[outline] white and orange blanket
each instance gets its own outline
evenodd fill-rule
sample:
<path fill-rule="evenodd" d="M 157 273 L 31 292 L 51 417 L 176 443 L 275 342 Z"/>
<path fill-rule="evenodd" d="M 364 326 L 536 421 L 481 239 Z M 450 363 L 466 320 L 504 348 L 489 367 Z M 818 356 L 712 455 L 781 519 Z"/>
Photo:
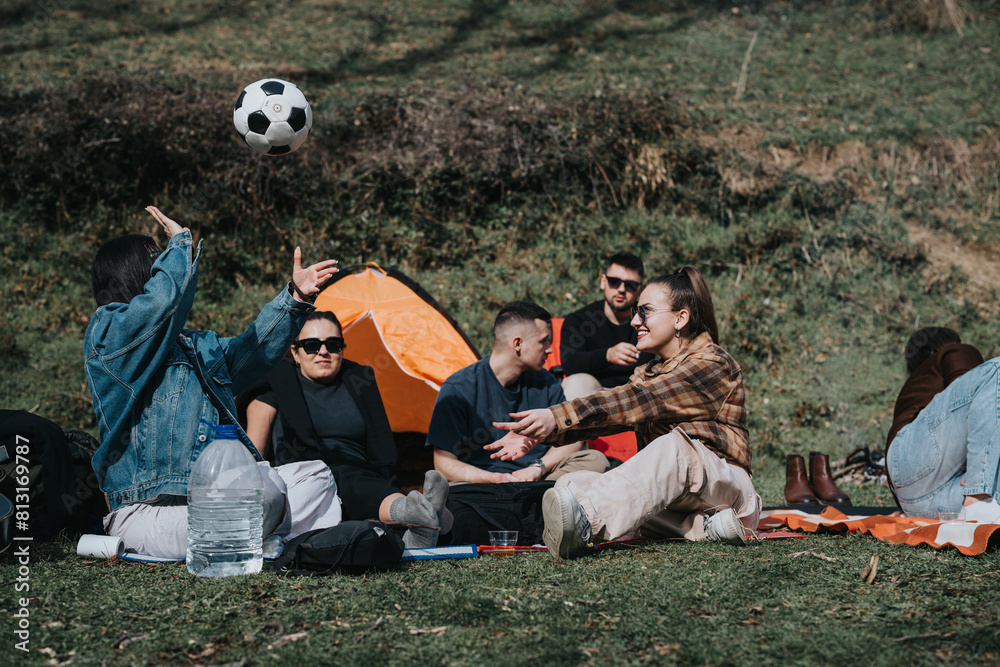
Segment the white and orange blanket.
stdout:
<path fill-rule="evenodd" d="M 785 527 L 806 532 L 839 531 L 866 533 L 884 542 L 917 546 L 926 544 L 936 549 L 951 547 L 966 555 L 972 556 L 981 554 L 989 547 L 995 548 L 1000 542 L 1000 524 L 992 524 L 958 521 L 943 522 L 936 519 L 900 516 L 898 512 L 885 515 L 868 516 L 848 515 L 832 507 L 826 507 L 821 514 L 810 514 L 799 510 L 779 509 L 762 511 L 757 530 L 765 531 Z"/>

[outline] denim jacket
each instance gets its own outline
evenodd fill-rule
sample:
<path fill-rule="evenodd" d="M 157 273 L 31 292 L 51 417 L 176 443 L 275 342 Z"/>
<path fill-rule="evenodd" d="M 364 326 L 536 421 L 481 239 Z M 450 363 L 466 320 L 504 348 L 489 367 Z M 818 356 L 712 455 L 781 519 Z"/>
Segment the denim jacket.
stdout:
<path fill-rule="evenodd" d="M 210 331 L 191 331 L 183 328 L 194 299 L 200 250 L 193 258 L 190 232 L 173 235 L 165 251 L 156 259 L 143 292 L 127 303 L 113 303 L 99 308 L 92 318 L 84 338 L 85 370 L 102 441 L 92 464 L 113 511 L 126 504 L 153 500 L 161 495 L 185 495 L 190 472 L 195 461 L 213 437 L 215 423 L 238 423 L 233 397 L 259 380 L 282 358 L 313 307 L 294 299 L 287 288 L 265 306 L 248 330 L 235 338 L 223 338 Z M 243 429 L 239 429 L 240 439 L 256 459 L 261 459 Z"/>

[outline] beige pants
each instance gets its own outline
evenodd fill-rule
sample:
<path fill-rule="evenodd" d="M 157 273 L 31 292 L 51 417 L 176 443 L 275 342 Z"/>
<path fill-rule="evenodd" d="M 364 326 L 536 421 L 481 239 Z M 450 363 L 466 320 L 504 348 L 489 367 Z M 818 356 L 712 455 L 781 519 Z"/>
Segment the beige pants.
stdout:
<path fill-rule="evenodd" d="M 276 534 L 289 539 L 313 529 L 333 526 L 341 523 L 341 505 L 334 479 L 329 467 L 323 461 L 304 461 L 273 467 L 265 462 L 258 462 L 264 486 L 264 536 Z M 122 538 L 126 547 L 139 553 L 168 558 L 185 559 L 187 546 L 187 510 L 186 497 L 172 496 L 164 501 L 126 505 L 105 516 L 103 523 L 108 534 Z"/>
<path fill-rule="evenodd" d="M 608 460 L 604 454 L 596 450 L 584 449 L 579 451 L 572 453 L 556 462 L 552 469 L 547 472 L 542 479 L 546 481 L 555 481 L 567 474 L 580 471 L 602 473 L 610 467 Z"/>
<path fill-rule="evenodd" d="M 622 465 L 605 473 L 579 472 L 562 476 L 556 486 L 568 486 L 591 522 L 592 539 L 595 543 L 616 539 L 632 534 L 638 537 L 654 538 L 679 536 L 694 541 L 704 540 L 704 518 L 723 508 L 733 508 L 750 536 L 756 529 L 762 502 L 753 487 L 750 476 L 745 470 L 724 460 L 707 447 L 678 430 L 656 439 Z"/>

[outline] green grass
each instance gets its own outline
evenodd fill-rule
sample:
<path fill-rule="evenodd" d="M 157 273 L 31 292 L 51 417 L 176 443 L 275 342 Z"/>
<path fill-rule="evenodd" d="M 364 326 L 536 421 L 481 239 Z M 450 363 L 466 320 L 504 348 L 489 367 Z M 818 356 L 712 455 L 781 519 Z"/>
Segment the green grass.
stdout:
<path fill-rule="evenodd" d="M 284 578 L 271 574 L 216 580 L 195 579 L 180 565 L 101 564 L 74 558 L 65 545 L 39 547 L 33 565 L 32 645 L 45 657 L 72 664 L 234 664 L 245 659 L 254 664 L 354 662 L 360 664 L 592 664 L 883 664 L 887 665 L 992 664 L 998 659 L 1000 617 L 994 605 L 984 604 L 986 591 L 997 589 L 998 554 L 972 559 L 951 552 L 884 545 L 868 537 L 825 535 L 757 543 L 741 549 L 714 544 L 660 543 L 610 550 L 557 565 L 545 554 L 418 563 L 383 575 Z M 873 554 L 879 557 L 878 576 L 868 585 L 860 576 Z"/>
<path fill-rule="evenodd" d="M 921 133 L 975 136 L 995 123 L 993 108 L 998 77 L 996 8 L 990 3 L 971 3 L 975 12 L 963 38 L 951 31 L 890 30 L 864 2 L 844 0 L 821 5 L 799 2 L 747 3 L 735 14 L 730 3 L 648 2 L 601 3 L 590 0 L 544 3 L 509 3 L 496 0 L 405 3 L 389 1 L 361 4 L 344 2 L 248 3 L 154 0 L 136 8 L 127 3 L 109 3 L 98 8 L 79 0 L 40 4 L 23 1 L 11 3 L 3 58 L 11 85 L 38 87 L 92 70 L 140 71 L 151 68 L 180 72 L 241 71 L 249 78 L 261 73 L 286 72 L 321 96 L 352 96 L 371 89 L 416 86 L 455 89 L 486 82 L 529 92 L 561 96 L 598 95 L 616 89 L 667 90 L 690 98 L 731 122 L 751 122 L 777 134 L 776 140 L 837 142 L 852 135 L 907 139 Z M 744 98 L 732 103 L 745 53 L 754 32 L 757 36 Z M 956 81 L 955 73 L 975 72 Z"/>
<path fill-rule="evenodd" d="M 839 460 L 856 445 L 882 446 L 903 374 L 901 348 L 915 326 L 951 325 L 988 357 L 997 356 L 997 288 L 978 288 L 974 269 L 937 264 L 909 238 L 911 228 L 933 229 L 941 242 L 994 258 L 1000 248 L 1000 12 L 995 3 L 970 0 L 963 34 L 899 19 L 914 4 L 836 0 L 828 2 L 500 2 L 496 0 L 395 2 L 94 2 L 12 0 L 0 7 L 0 153 L 6 168 L 0 194 L 0 407 L 32 409 L 66 427 L 96 431 L 79 356 L 90 313 L 89 263 L 100 242 L 117 234 L 149 230 L 141 205 L 155 202 L 206 239 L 192 326 L 237 334 L 285 280 L 295 244 L 310 258 L 333 255 L 346 264 L 372 260 L 403 270 L 437 298 L 485 352 L 495 311 L 509 299 L 532 298 L 560 316 L 595 298 L 601 256 L 626 247 L 644 256 L 650 275 L 691 262 L 705 272 L 714 294 L 723 344 L 744 367 L 756 487 L 767 505 L 781 503 L 786 453 L 820 450 Z M 997 661 L 996 553 L 973 559 L 953 553 L 884 545 L 870 538 L 823 536 L 733 548 L 674 543 L 609 552 L 561 566 L 542 555 L 418 565 L 380 576 L 288 580 L 269 575 L 217 582 L 194 580 L 181 568 L 80 562 L 68 544 L 36 545 L 32 562 L 32 644 L 32 661 L 134 664 L 327 662 L 340 657 L 365 664 L 432 662 L 687 664 L 988 663 Z M 304 150 L 280 161 L 249 156 L 231 132 L 229 108 L 242 84 L 279 75 L 304 87 L 317 121 Z M 892 507 L 887 488 L 845 488 L 857 504 Z M 873 553 L 883 560 L 874 585 L 863 584 L 859 574 Z M 743 96 L 735 88 L 754 34 Z M 9 554 L 0 569 L 8 583 L 17 576 Z M 811 549 L 838 560 L 793 554 Z M 439 634 L 409 631 L 448 626 Z"/>

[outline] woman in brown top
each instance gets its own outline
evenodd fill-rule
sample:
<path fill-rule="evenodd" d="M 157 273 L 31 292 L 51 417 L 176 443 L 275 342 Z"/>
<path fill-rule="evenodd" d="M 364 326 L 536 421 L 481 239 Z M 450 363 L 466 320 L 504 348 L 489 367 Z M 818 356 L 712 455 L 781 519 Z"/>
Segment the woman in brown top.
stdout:
<path fill-rule="evenodd" d="M 947 328 L 934 327 L 916 331 L 908 342 L 904 354 L 909 375 L 896 401 L 893 422 L 887 441 L 887 469 L 894 494 L 905 513 L 916 516 L 936 517 L 938 512 L 960 512 L 960 518 L 984 522 L 1000 522 L 998 478 L 1000 468 L 1000 358 L 985 362 L 977 348 L 962 343 L 957 333 Z"/>
<path fill-rule="evenodd" d="M 524 436 L 526 442 L 496 450 L 495 458 L 517 458 L 537 442 L 558 443 L 634 429 L 641 451 L 622 465 L 604 473 L 575 472 L 565 475 L 543 496 L 544 540 L 552 556 L 562 558 L 577 555 L 587 543 L 614 540 L 637 531 L 644 537 L 681 536 L 693 541 L 710 540 L 742 545 L 755 532 L 760 510 L 760 499 L 752 486 L 742 371 L 736 361 L 716 343 L 718 335 L 711 295 L 701 273 L 689 266 L 651 281 L 640 294 L 631 323 L 637 332 L 637 348 L 660 357 L 635 369 L 629 383 L 547 408 L 512 414 L 513 422 L 494 425 Z"/>

